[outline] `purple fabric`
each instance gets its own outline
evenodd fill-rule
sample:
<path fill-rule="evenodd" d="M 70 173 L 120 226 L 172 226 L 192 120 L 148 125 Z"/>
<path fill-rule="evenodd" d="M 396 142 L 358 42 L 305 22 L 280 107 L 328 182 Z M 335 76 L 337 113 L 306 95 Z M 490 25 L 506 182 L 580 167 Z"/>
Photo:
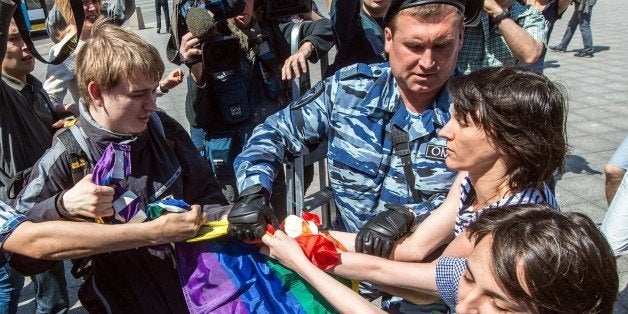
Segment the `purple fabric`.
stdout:
<path fill-rule="evenodd" d="M 95 166 L 92 181 L 94 184 L 106 186 L 116 184 L 125 178 L 129 174 L 131 173 L 130 146 L 124 144 L 110 143 Z M 120 158 L 121 155 L 124 158 Z"/>
<path fill-rule="evenodd" d="M 186 244 L 177 244 L 176 256 L 183 287 L 185 298 L 191 313 L 249 313 L 248 308 L 242 301 L 238 299 L 239 293 L 228 274 L 224 270 L 216 255 L 206 253 L 206 247 L 202 244 Z"/>
<path fill-rule="evenodd" d="M 132 220 L 138 212 L 143 211 L 142 206 L 142 197 L 136 196 L 131 202 L 120 208 L 116 208 L 116 204 L 114 204 L 114 209 L 116 209 L 116 220 L 120 220 L 120 222 L 128 222 Z M 120 198 L 123 194 L 129 192 L 129 191 L 125 189 L 120 186 L 114 186 L 114 202 Z"/>
<path fill-rule="evenodd" d="M 114 205 L 115 215 L 110 219 L 112 223 L 125 223 L 133 220 L 140 211 L 143 213 L 138 218 L 136 222 L 141 222 L 145 220 L 142 205 L 142 198 L 136 195 L 132 192 L 122 187 L 119 183 L 124 181 L 131 172 L 130 150 L 130 146 L 124 144 L 110 143 L 105 150 L 96 165 L 94 169 L 92 181 L 95 185 L 110 186 L 114 188 Z"/>

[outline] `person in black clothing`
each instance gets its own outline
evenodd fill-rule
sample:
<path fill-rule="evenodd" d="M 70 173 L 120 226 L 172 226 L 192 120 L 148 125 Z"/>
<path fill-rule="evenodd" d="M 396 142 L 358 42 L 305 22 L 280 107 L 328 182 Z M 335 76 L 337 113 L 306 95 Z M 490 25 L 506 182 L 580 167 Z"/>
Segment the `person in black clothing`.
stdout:
<path fill-rule="evenodd" d="M 79 86 L 81 115 L 74 129 L 82 134 L 91 160 L 98 161 L 110 143 L 129 151 L 130 169 L 121 184 L 127 192 L 116 200 L 111 187 L 92 184 L 88 175 L 75 184 L 71 167 L 71 155 L 62 142 L 57 139 L 35 166 L 28 185 L 18 197 L 17 208 L 35 222 L 50 220 L 91 220 L 113 216 L 118 205 L 139 202 L 139 208 L 145 208 L 148 203 L 171 196 L 191 204 L 200 204 L 214 221 L 224 213 L 210 211 L 211 206 L 227 204 L 209 166 L 201 159 L 185 129 L 172 118 L 162 112 L 156 112 L 156 89 L 164 70 L 164 65 L 156 48 L 148 44 L 131 31 L 100 21 L 92 28 L 92 37 L 79 52 L 76 59 Z M 146 247 L 90 256 L 91 269 L 79 291 L 80 302 L 89 312 L 140 313 L 185 313 L 187 309 L 173 259 L 171 245 L 152 247 Z"/>
<path fill-rule="evenodd" d="M 337 54 L 333 64 L 328 69 L 326 76 L 333 74 L 339 69 L 346 66 L 357 63 L 364 63 L 369 64 L 382 62 L 386 61 L 384 46 L 384 40 L 383 31 L 386 26 L 384 22 L 384 16 L 392 0 L 331 0 L 330 14 L 332 22 L 337 50 Z"/>

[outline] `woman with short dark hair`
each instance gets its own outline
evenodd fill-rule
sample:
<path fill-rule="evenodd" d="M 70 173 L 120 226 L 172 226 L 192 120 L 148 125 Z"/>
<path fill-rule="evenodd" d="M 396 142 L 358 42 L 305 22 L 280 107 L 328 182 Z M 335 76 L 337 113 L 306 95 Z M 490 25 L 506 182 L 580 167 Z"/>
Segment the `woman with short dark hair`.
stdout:
<path fill-rule="evenodd" d="M 355 235 L 339 232 L 331 232 L 350 250 L 356 242 L 355 251 L 403 261 L 423 261 L 440 247 L 447 246 L 445 252 L 451 256 L 467 256 L 472 247 L 466 236 L 459 237 L 465 230 L 467 226 L 486 210 L 515 204 L 546 203 L 557 209 L 558 207 L 553 195 L 545 183 L 556 170 L 562 170 L 567 149 L 565 133 L 566 96 L 562 88 L 545 77 L 529 70 L 515 67 L 485 68 L 466 76 L 450 79 L 449 90 L 453 103 L 451 120 L 440 130 L 439 135 L 447 140 L 446 167 L 460 171 L 457 181 L 453 184 L 445 202 L 421 223 L 413 233 L 395 243 L 380 241 L 367 248 L 364 239 L 355 241 Z M 395 218 L 392 209 L 379 215 L 371 221 L 376 221 L 378 217 Z M 406 225 L 414 224 L 414 215 L 405 215 Z M 358 240 L 369 227 L 370 221 L 357 236 Z"/>
<path fill-rule="evenodd" d="M 534 313 L 611 313 L 618 289 L 618 277 L 615 259 L 607 242 L 591 219 L 580 213 L 562 213 L 552 210 L 544 204 L 514 206 L 498 211 L 489 211 L 468 227 L 469 235 L 475 244 L 473 252 L 468 259 L 440 260 L 436 269 L 436 280 L 439 292 L 445 298 L 447 288 L 438 285 L 441 280 L 457 286 L 457 298 L 445 299 L 450 306 L 456 306 L 456 313 L 466 313 L 481 309 L 483 305 L 494 306 L 510 309 L 508 303 L 516 308 L 525 308 Z M 486 288 L 481 286 L 486 278 L 478 278 L 478 274 L 472 273 L 476 265 L 484 269 L 509 301 L 500 306 L 500 300 L 477 292 Z M 459 275 L 451 273 L 443 278 L 438 277 L 443 268 L 451 269 L 454 264 L 462 265 Z M 480 259 L 488 260 L 483 264 L 478 264 Z"/>

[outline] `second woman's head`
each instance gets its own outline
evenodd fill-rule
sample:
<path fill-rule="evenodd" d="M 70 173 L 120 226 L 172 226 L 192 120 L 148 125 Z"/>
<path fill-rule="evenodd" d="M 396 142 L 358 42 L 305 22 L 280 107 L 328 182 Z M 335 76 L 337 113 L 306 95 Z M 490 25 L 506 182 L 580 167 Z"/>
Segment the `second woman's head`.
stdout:
<path fill-rule="evenodd" d="M 545 77 L 527 70 L 511 67 L 483 69 L 465 76 L 452 79 L 449 84 L 449 90 L 453 100 L 453 109 L 452 118 L 438 134 L 447 140 L 447 166 L 455 170 L 468 171 L 472 174 L 489 172 L 501 167 L 509 177 L 509 186 L 513 191 L 532 187 L 540 188 L 556 169 L 562 169 L 566 150 L 565 126 L 566 96 L 562 88 Z"/>
<path fill-rule="evenodd" d="M 557 211 L 544 204 L 510 206 L 499 210 L 487 210 L 468 228 L 469 238 L 475 242 L 475 246 L 467 261 L 467 269 L 458 284 L 458 294 L 457 313 L 484 313 L 507 312 L 536 313 L 611 313 L 617 294 L 619 283 L 615 259 L 608 244 L 594 222 L 584 215 L 576 212 L 565 213 Z"/>

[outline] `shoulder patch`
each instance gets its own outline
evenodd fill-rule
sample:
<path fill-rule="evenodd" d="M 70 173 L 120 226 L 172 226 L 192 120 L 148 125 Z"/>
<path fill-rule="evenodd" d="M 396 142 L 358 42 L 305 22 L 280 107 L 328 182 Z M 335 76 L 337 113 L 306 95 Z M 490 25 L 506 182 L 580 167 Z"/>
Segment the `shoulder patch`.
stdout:
<path fill-rule="evenodd" d="M 308 92 L 299 98 L 299 100 L 294 103 L 291 107 L 291 109 L 297 109 L 311 102 L 322 94 L 324 90 L 324 81 L 320 81 L 312 87 Z"/>
<path fill-rule="evenodd" d="M 374 73 L 373 69 L 369 65 L 361 63 L 351 65 L 341 69 L 338 72 L 339 80 L 343 80 L 356 78 L 363 77 L 376 77 L 382 74 L 379 69 L 376 70 L 380 73 Z"/>

